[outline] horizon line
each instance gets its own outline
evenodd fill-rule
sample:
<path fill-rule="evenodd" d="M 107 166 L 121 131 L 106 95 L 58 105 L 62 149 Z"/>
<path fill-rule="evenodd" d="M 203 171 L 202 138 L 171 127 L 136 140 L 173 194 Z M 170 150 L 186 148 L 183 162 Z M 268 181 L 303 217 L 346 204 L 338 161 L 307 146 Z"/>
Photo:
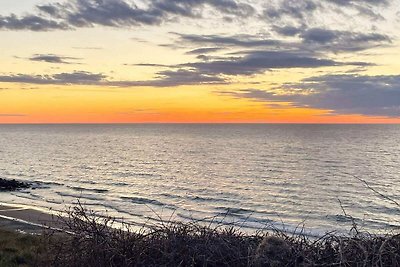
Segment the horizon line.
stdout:
<path fill-rule="evenodd" d="M 79 123 L 81 122 L 61 123 L 56 123 L 52 122 L 50 123 L 42 122 L 44 123 L 38 122 L 40 123 L 0 123 L 0 126 L 7 125 L 208 125 L 269 125 L 400 125 L 400 123 L 394 122 L 125 122 L 115 122 L 117 123 L 109 122 L 87 122 Z"/>

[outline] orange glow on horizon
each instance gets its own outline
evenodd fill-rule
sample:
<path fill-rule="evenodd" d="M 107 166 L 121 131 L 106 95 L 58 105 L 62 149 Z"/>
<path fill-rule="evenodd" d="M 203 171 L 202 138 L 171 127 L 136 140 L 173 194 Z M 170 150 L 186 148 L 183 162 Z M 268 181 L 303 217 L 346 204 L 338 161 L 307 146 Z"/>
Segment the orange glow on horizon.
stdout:
<path fill-rule="evenodd" d="M 193 87 L 179 87 L 171 89 L 149 88 L 134 89 L 120 88 L 104 88 L 93 86 L 66 86 L 62 87 L 43 86 L 39 89 L 30 89 L 26 90 L 15 88 L 0 90 L 0 124 L 83 123 L 331 123 L 335 124 L 346 123 L 366 124 L 371 123 L 400 123 L 400 118 L 374 117 L 354 114 L 344 115 L 331 115 L 330 111 L 308 108 L 293 108 L 287 102 L 275 108 L 269 107 L 267 102 L 259 102 L 248 99 L 241 99 L 214 94 L 215 88 Z"/>
<path fill-rule="evenodd" d="M 103 12 L 95 12 L 88 17 L 87 24 L 77 25 L 62 17 L 42 14 L 34 0 L 24 1 L 18 4 L 11 0 L 5 0 L 1 5 L 5 17 L 25 18 L 27 14 L 51 18 L 72 27 L 52 28 L 45 24 L 41 31 L 36 21 L 15 19 L 1 25 L 0 82 L 0 124 L 75 123 L 333 123 L 377 123 L 400 124 L 399 94 L 400 80 L 400 44 L 398 22 L 398 4 L 386 10 L 383 5 L 368 5 L 373 14 L 383 15 L 371 28 L 371 18 L 362 14 L 357 5 L 352 4 L 333 7 L 334 3 L 322 1 L 313 12 L 307 12 L 303 18 L 292 17 L 292 25 L 287 24 L 290 14 L 279 8 L 281 0 L 274 3 L 276 10 L 284 14 L 270 21 L 264 18 L 265 9 L 263 1 L 243 1 L 254 9 L 252 15 L 237 17 L 241 12 L 215 7 L 206 1 L 196 3 L 196 11 L 206 16 L 182 16 L 165 10 L 159 24 L 136 20 L 124 14 L 115 13 L 118 22 L 114 25 Z M 66 1 L 58 1 L 55 6 L 60 10 L 74 5 Z M 287 36 L 281 27 L 286 25 L 296 30 Z M 102 6 L 95 4 L 93 11 Z"/>

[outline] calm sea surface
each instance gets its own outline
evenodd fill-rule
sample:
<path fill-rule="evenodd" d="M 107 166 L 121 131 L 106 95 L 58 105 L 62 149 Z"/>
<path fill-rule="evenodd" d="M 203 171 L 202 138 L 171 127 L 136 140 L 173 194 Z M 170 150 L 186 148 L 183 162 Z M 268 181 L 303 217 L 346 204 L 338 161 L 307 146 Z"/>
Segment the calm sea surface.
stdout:
<path fill-rule="evenodd" d="M 365 180 L 369 186 L 400 203 L 400 125 L 207 125 L 76 125 L 0 126 L 0 177 L 35 182 L 38 188 L 10 193 L 0 193 L 0 203 L 22 204 L 45 209 L 62 210 L 79 200 L 93 210 L 104 212 L 138 225 L 155 222 L 160 219 L 216 221 L 221 220 L 227 224 L 233 223 L 247 230 L 276 227 L 291 231 L 301 224 L 314 233 L 321 233 L 331 230 L 346 232 L 351 228 L 352 221 L 344 215 L 340 202 L 347 214 L 353 216 L 362 229 L 376 232 L 400 228 L 400 208 L 369 189 L 360 179 Z"/>

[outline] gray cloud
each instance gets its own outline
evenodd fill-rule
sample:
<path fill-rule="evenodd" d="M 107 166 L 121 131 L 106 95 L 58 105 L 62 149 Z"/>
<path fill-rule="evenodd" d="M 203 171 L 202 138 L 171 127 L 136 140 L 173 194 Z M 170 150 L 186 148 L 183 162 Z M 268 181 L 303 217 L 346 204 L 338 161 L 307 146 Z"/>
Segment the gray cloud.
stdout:
<path fill-rule="evenodd" d="M 171 68 L 174 66 L 164 64 L 148 63 L 140 63 L 138 64 L 123 64 L 126 66 L 133 66 L 150 67 L 154 67 L 167 68 Z"/>
<path fill-rule="evenodd" d="M 157 77 L 155 79 L 146 81 L 130 81 L 114 82 L 113 84 L 124 87 L 125 86 L 142 86 L 165 87 L 170 87 L 184 85 L 189 85 L 212 84 L 223 84 L 228 83 L 225 79 L 213 74 L 203 73 L 196 70 L 179 69 L 177 70 L 171 70 L 161 71 L 157 73 Z"/>
<path fill-rule="evenodd" d="M 0 16 L 0 29 L 15 30 L 25 30 L 38 31 L 61 30 L 66 30 L 71 28 L 64 22 L 54 20 L 50 19 L 43 18 L 37 15 L 29 15 L 22 17 L 18 17 L 13 14 L 8 16 Z"/>
<path fill-rule="evenodd" d="M 258 50 L 247 50 L 233 53 L 227 56 L 215 57 L 200 55 L 197 58 L 203 61 L 173 65 L 153 64 L 134 64 L 134 66 L 151 67 L 160 67 L 169 69 L 158 73 L 157 79 L 148 81 L 130 83 L 130 85 L 153 86 L 162 86 L 187 85 L 207 83 L 211 83 L 215 84 L 222 83 L 229 83 L 225 76 L 249 75 L 260 74 L 270 70 L 278 69 L 301 68 L 315 68 L 333 66 L 350 66 L 363 67 L 370 66 L 370 63 L 362 62 L 342 62 L 318 57 L 312 52 L 297 50 L 268 51 Z"/>
<path fill-rule="evenodd" d="M 253 51 L 244 51 L 242 56 L 224 58 L 203 62 L 191 63 L 183 64 L 182 66 L 190 67 L 201 73 L 213 74 L 215 75 L 219 74 L 232 75 L 250 75 L 264 72 L 271 69 L 296 68 L 313 68 L 331 66 L 351 65 L 360 66 L 370 65 L 368 63 L 358 62 L 339 62 L 329 59 L 324 59 L 315 57 L 311 54 L 305 53 L 297 50 L 291 51 L 260 51 L 257 50 Z"/>
<path fill-rule="evenodd" d="M 365 50 L 378 46 L 389 45 L 392 41 L 389 36 L 379 33 L 372 32 L 366 33 L 355 32 L 334 30 L 325 28 L 317 28 L 297 27 L 289 25 L 284 26 L 277 26 L 273 29 L 280 35 L 285 36 L 298 37 L 298 41 L 291 44 L 293 46 L 303 50 L 308 50 L 318 52 L 332 52 L 336 53 L 341 52 L 353 52 Z"/>
<path fill-rule="evenodd" d="M 110 77 L 100 73 L 93 73 L 82 71 L 77 71 L 70 73 L 62 73 L 50 75 L 29 75 L 25 74 L 5 75 L 0 76 L 0 83 L 19 83 L 28 84 L 51 85 L 94 85 L 114 87 L 137 87 L 142 86 L 163 87 L 167 87 L 185 85 L 214 84 L 222 84 L 228 82 L 224 79 L 216 76 L 185 69 L 179 69 L 174 71 L 170 70 L 162 71 L 158 72 L 156 77 L 152 80 L 141 81 L 117 80 L 111 80 Z"/>
<path fill-rule="evenodd" d="M 145 24 L 150 25 L 159 24 L 163 19 L 164 13 L 160 10 L 146 10 L 138 8 L 138 7 L 130 2 L 119 0 L 109 1 L 111 0 L 75 0 L 68 3 L 58 5 L 58 17 L 60 17 L 70 25 L 74 27 L 92 27 L 97 25 L 115 27 L 125 27 Z M 55 6 L 49 5 L 50 8 Z"/>
<path fill-rule="evenodd" d="M 391 39 L 387 36 L 379 33 L 361 33 L 345 31 L 341 31 L 333 30 L 322 28 L 311 28 L 302 32 L 300 36 L 302 39 L 304 47 L 312 45 L 312 49 L 324 51 L 341 52 L 351 52 L 364 50 L 369 49 L 373 47 L 391 43 Z"/>
<path fill-rule="evenodd" d="M 258 50 L 247 50 L 220 57 L 211 57 L 200 54 L 197 58 L 203 61 L 173 65 L 153 64 L 134 64 L 134 66 L 167 68 L 168 70 L 158 72 L 158 79 L 139 83 L 141 85 L 161 86 L 165 84 L 169 86 L 177 85 L 203 83 L 228 83 L 224 76 L 250 75 L 259 74 L 271 70 L 278 69 L 301 68 L 315 68 L 333 66 L 350 66 L 363 67 L 370 66 L 370 63 L 362 62 L 342 62 L 318 57 L 312 52 L 297 50 L 268 51 Z"/>
<path fill-rule="evenodd" d="M 215 52 L 223 49 L 219 47 L 206 47 L 204 48 L 199 48 L 186 52 L 186 54 L 200 55 L 205 54 L 206 54 L 210 53 Z"/>
<path fill-rule="evenodd" d="M 383 7 L 387 8 L 390 4 L 390 0 L 329 0 L 327 1 L 336 5 L 341 8 L 345 7 L 348 8 L 352 8 L 357 11 L 358 11 L 359 14 L 364 16 L 370 19 L 377 20 L 382 20 L 385 18 L 374 8 L 377 7 Z"/>
<path fill-rule="evenodd" d="M 280 40 L 270 39 L 257 38 L 257 36 L 251 35 L 237 35 L 233 36 L 215 35 L 205 35 L 187 34 L 183 34 L 173 33 L 179 36 L 181 42 L 187 42 L 193 44 L 199 45 L 204 44 L 221 45 L 225 46 L 252 47 L 261 47 L 259 46 L 268 47 L 281 45 L 283 44 Z"/>
<path fill-rule="evenodd" d="M 247 17 L 253 15 L 255 10 L 251 5 L 237 2 L 236 0 L 158 0 L 150 1 L 147 8 L 140 8 L 130 0 L 72 0 L 67 2 L 41 5 L 36 6 L 39 14 L 30 14 L 19 17 L 13 14 L 6 16 L 0 16 L 0 29 L 19 30 L 45 31 L 54 30 L 63 30 L 84 27 L 104 26 L 115 27 L 128 27 L 140 25 L 157 25 L 169 20 L 174 16 L 191 17 L 200 17 L 205 6 L 211 6 L 223 14 L 234 15 L 240 17 Z"/>
<path fill-rule="evenodd" d="M 385 35 L 377 33 L 362 33 L 343 31 L 331 30 L 323 28 L 311 28 L 302 32 L 300 36 L 306 43 L 319 43 L 324 44 L 330 42 L 339 42 L 343 43 L 348 42 L 354 44 L 366 43 L 371 42 L 389 42 L 391 41 L 389 37 Z"/>
<path fill-rule="evenodd" d="M 328 66 L 339 66 L 344 65 L 367 66 L 371 64 L 360 62 L 340 62 L 327 58 L 318 54 L 319 49 L 310 49 L 310 44 L 305 45 L 301 43 L 285 42 L 279 40 L 260 38 L 250 35 L 223 36 L 217 35 L 211 35 L 177 34 L 181 42 L 186 42 L 196 45 L 211 45 L 219 47 L 253 48 L 258 50 L 250 50 L 233 53 L 224 57 L 214 57 L 201 55 L 197 58 L 202 60 L 201 62 L 189 63 L 178 65 L 183 67 L 187 67 L 202 73 L 206 73 L 212 75 L 250 75 L 264 72 L 270 69 L 297 68 L 314 68 Z M 329 47 L 324 47 L 327 51 Z"/>
<path fill-rule="evenodd" d="M 206 4 L 216 9 L 225 14 L 236 15 L 242 17 L 247 17 L 252 15 L 255 13 L 255 9 L 251 5 L 244 3 L 240 3 L 236 1 L 232 0 L 160 0 L 152 2 L 152 8 L 158 10 L 171 13 L 185 16 L 190 17 L 198 16 L 194 10 L 195 8 Z"/>
<path fill-rule="evenodd" d="M 296 27 L 291 25 L 288 25 L 284 26 L 274 26 L 273 29 L 278 33 L 281 35 L 286 36 L 295 36 L 301 33 L 302 31 L 301 27 Z"/>
<path fill-rule="evenodd" d="M 345 7 L 349 8 L 350 7 L 356 10 L 359 14 L 374 20 L 383 20 L 384 18 L 379 12 L 374 9 L 374 7 L 387 7 L 391 4 L 389 0 L 328 0 L 328 2 L 332 3 L 342 8 Z"/>
<path fill-rule="evenodd" d="M 308 107 L 327 110 L 331 110 L 335 114 L 357 114 L 377 116 L 400 117 L 400 75 L 388 76 L 370 76 L 348 75 L 324 75 L 326 76 L 314 77 L 305 79 L 300 83 L 290 83 L 286 84 L 281 87 L 285 93 L 277 93 L 254 89 L 247 89 L 236 92 L 219 92 L 222 94 L 229 95 L 240 98 L 249 98 L 257 101 L 274 102 L 291 102 L 294 107 Z"/>
<path fill-rule="evenodd" d="M 80 71 L 76 71 L 72 73 L 63 73 L 51 75 L 28 75 L 24 74 L 8 75 L 4 75 L 0 76 L 0 82 L 15 83 L 38 84 L 44 85 L 48 84 L 57 85 L 63 85 L 76 84 L 80 85 L 101 84 L 105 82 L 106 76 L 102 74 L 95 74 L 88 72 Z"/>
<path fill-rule="evenodd" d="M 279 25 L 283 23 L 292 22 L 296 22 L 302 25 L 306 25 L 311 22 L 315 22 L 321 14 L 327 14 L 332 11 L 337 14 L 348 16 L 347 11 L 352 9 L 362 16 L 375 20 L 384 19 L 377 7 L 387 7 L 391 4 L 389 0 L 330 0 L 323 1 L 311 0 L 296 1 L 298 0 L 279 0 L 276 5 L 270 4 L 265 7 L 260 18 L 266 19 L 271 23 L 275 25 Z"/>
<path fill-rule="evenodd" d="M 388 5 L 390 1 L 386 0 L 326 0 L 328 1 L 335 4 L 342 6 L 349 6 L 357 4 L 361 4 L 378 5 Z"/>
<path fill-rule="evenodd" d="M 273 20 L 280 19 L 287 16 L 293 18 L 300 20 L 304 20 L 306 16 L 309 16 L 318 9 L 319 5 L 317 1 L 305 0 L 301 1 L 295 0 L 282 0 L 279 6 L 275 7 L 276 6 L 270 6 L 266 7 L 263 13 L 264 17 L 268 18 L 269 20 Z"/>
<path fill-rule="evenodd" d="M 31 61 L 34 61 L 50 63 L 63 64 L 79 64 L 77 63 L 71 62 L 68 60 L 78 60 L 79 58 L 70 57 L 62 56 L 51 54 L 37 54 L 28 59 Z"/>
<path fill-rule="evenodd" d="M 241 0 L 150 0 L 144 1 L 145 7 L 136 5 L 134 0 L 72 0 L 41 5 L 36 5 L 37 12 L 20 16 L 12 14 L 7 16 L 0 16 L 0 29 L 41 31 L 73 29 L 83 27 L 105 26 L 114 27 L 129 27 L 141 25 L 159 25 L 164 22 L 173 21 L 179 17 L 194 18 L 203 17 L 204 11 L 208 11 L 207 6 L 220 13 L 225 21 L 233 21 L 239 18 L 260 18 L 267 21 L 273 25 L 278 25 L 294 20 L 305 26 L 314 16 L 318 16 L 322 12 L 333 11 L 343 14 L 345 9 L 353 8 L 363 15 L 378 19 L 383 18 L 374 7 L 379 6 L 388 6 L 391 2 L 387 0 L 329 0 L 325 1 L 307 0 L 300 1 L 294 0 L 279 0 L 275 6 L 272 2 L 261 11 L 245 1 Z"/>
<path fill-rule="evenodd" d="M 336 39 L 338 38 L 338 32 L 321 28 L 313 28 L 305 31 L 301 34 L 301 38 L 306 42 L 325 43 L 331 42 Z"/>
<path fill-rule="evenodd" d="M 288 25 L 286 26 L 274 27 L 274 30 L 281 35 L 288 36 L 298 37 L 298 40 L 284 41 L 275 39 L 259 37 L 252 35 L 236 35 L 232 36 L 220 35 L 175 34 L 179 36 L 178 42 L 183 43 L 188 43 L 194 45 L 210 45 L 219 47 L 260 48 L 264 50 L 285 50 L 294 49 L 306 51 L 313 51 L 314 53 L 323 52 L 352 52 L 366 50 L 378 46 L 387 45 L 391 43 L 391 38 L 386 35 L 378 33 L 364 33 L 334 30 L 323 28 L 317 28 L 297 27 Z"/>

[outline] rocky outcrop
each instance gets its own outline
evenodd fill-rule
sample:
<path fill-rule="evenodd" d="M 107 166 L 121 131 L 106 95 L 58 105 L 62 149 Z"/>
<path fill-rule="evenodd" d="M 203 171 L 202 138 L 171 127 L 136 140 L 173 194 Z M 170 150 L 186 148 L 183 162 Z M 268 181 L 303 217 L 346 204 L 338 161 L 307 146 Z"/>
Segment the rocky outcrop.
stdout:
<path fill-rule="evenodd" d="M 31 186 L 27 183 L 21 182 L 14 179 L 13 180 L 9 180 L 0 178 L 0 191 L 14 191 L 19 189 L 28 188 Z"/>

